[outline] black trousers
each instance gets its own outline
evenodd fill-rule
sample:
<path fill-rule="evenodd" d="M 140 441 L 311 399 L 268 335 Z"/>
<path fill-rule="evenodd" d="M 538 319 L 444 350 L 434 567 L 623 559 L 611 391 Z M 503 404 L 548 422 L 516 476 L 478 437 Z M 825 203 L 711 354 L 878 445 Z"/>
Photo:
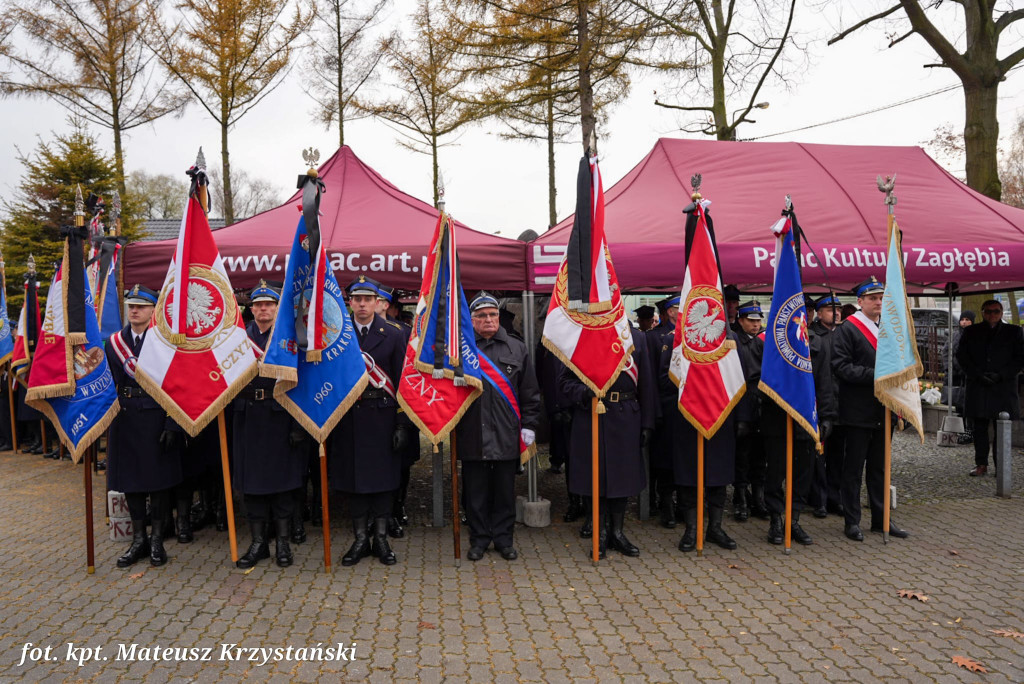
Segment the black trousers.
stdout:
<path fill-rule="evenodd" d="M 767 436 L 764 441 L 767 463 L 767 470 L 765 488 L 765 500 L 768 510 L 774 514 L 784 515 L 785 507 L 786 441 L 785 437 Z M 813 478 L 816 452 L 813 443 L 802 439 L 793 439 L 793 512 L 800 512 L 807 504 L 808 496 Z"/>
<path fill-rule="evenodd" d="M 348 493 L 350 513 L 353 519 L 365 518 L 369 520 L 390 516 L 392 512 L 394 491 L 363 493 Z"/>
<path fill-rule="evenodd" d="M 513 545 L 513 535 L 515 520 L 515 478 L 518 464 L 516 460 L 497 461 L 462 461 L 462 480 L 467 522 L 470 529 L 470 546 L 485 549 L 492 543 L 499 550 Z"/>
<path fill-rule="evenodd" d="M 862 475 L 865 478 L 873 524 L 881 526 L 883 520 L 884 472 L 884 428 L 847 427 L 844 431 L 846 444 L 841 487 L 842 501 L 845 511 L 845 525 L 860 525 L 862 511 L 860 491 Z"/>
<path fill-rule="evenodd" d="M 753 485 L 761 485 L 765 484 L 766 468 L 766 458 L 763 446 L 763 436 L 759 430 L 742 438 L 736 438 L 736 449 L 734 487 Z"/>
<path fill-rule="evenodd" d="M 834 425 L 832 433 L 826 441 L 825 446 L 825 475 L 827 486 L 827 499 L 826 504 L 837 506 L 842 503 L 841 492 L 841 487 L 845 448 L 845 428 Z"/>
<path fill-rule="evenodd" d="M 146 519 L 146 500 L 149 495 L 151 510 L 151 518 L 154 522 L 158 521 L 162 522 L 170 508 L 172 498 L 173 488 L 152 492 L 126 492 L 125 496 L 131 519 L 136 522 Z"/>
<path fill-rule="evenodd" d="M 257 495 L 251 494 L 244 494 L 247 519 L 253 522 L 268 522 L 272 519 L 291 519 L 294 512 L 295 500 L 295 494 L 293 490 L 288 491 Z"/>
<path fill-rule="evenodd" d="M 571 421 L 560 421 L 555 418 L 556 414 L 551 414 L 548 416 L 550 429 L 549 459 L 551 466 L 561 466 L 568 463 L 569 447 L 570 445 Z"/>
<path fill-rule="evenodd" d="M 975 462 L 977 466 L 987 466 L 990 451 L 992 455 L 993 466 L 997 465 L 996 460 L 995 433 L 995 421 L 991 419 L 975 417 L 973 420 L 973 441 L 975 452 Z"/>
<path fill-rule="evenodd" d="M 708 507 L 724 508 L 726 499 L 726 485 L 713 487 L 705 487 L 705 502 Z M 680 486 L 677 490 L 680 496 L 683 509 L 689 508 L 694 509 L 697 507 L 697 487 L 693 486 Z"/>

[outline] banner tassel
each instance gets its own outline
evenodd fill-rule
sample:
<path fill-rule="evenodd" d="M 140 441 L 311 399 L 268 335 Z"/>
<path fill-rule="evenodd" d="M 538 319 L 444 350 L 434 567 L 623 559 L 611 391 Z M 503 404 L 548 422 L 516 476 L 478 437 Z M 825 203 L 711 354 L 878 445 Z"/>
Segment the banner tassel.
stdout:
<path fill-rule="evenodd" d="M 596 414 L 605 414 L 607 410 L 605 404 L 599 398 L 596 405 Z"/>
<path fill-rule="evenodd" d="M 312 349 L 306 351 L 305 360 L 312 363 L 318 363 L 322 361 L 322 350 L 318 349 Z"/>

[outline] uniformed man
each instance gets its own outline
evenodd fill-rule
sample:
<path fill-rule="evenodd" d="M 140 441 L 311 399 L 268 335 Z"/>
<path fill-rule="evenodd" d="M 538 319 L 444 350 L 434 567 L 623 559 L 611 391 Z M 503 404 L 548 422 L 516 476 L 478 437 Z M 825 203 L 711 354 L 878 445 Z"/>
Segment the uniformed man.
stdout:
<path fill-rule="evenodd" d="M 652 507 L 658 509 L 660 524 L 665 528 L 674 529 L 678 518 L 682 515 L 681 500 L 677 495 L 673 472 L 671 449 L 664 423 L 657 426 L 650 447 L 650 486 Z M 670 349 L 673 343 L 675 325 L 677 320 L 680 297 L 674 296 L 656 303 L 660 313 L 659 323 L 645 334 L 652 375 L 656 374 L 663 348 L 667 344 Z"/>
<path fill-rule="evenodd" d="M 508 333 L 500 324 L 497 298 L 486 292 L 480 292 L 470 303 L 474 335 L 479 352 L 487 357 L 507 379 L 520 409 L 518 418 L 509 407 L 510 398 L 504 397 L 491 383 L 485 382 L 483 392 L 470 406 L 456 428 L 457 455 L 462 464 L 462 481 L 467 523 L 470 529 L 470 548 L 466 557 L 474 561 L 480 560 L 491 543 L 505 560 L 513 560 L 518 557 L 513 538 L 515 519 L 515 478 L 520 462 L 520 437 L 528 447 L 533 444 L 541 410 L 540 394 L 535 373 L 524 342 Z"/>
<path fill-rule="evenodd" d="M 829 434 L 822 430 L 824 453 L 816 455 L 815 477 L 808 503 L 814 507 L 814 517 L 825 518 L 828 513 L 843 515 L 840 492 L 843 452 L 842 429 L 833 421 Z M 817 299 L 814 305 L 816 319 L 809 328 L 809 336 L 821 338 L 829 349 L 831 374 L 831 355 L 832 333 L 841 321 L 841 302 L 832 292 Z M 838 413 L 838 384 L 833 376 L 832 382 L 834 402 Z"/>
<path fill-rule="evenodd" d="M 653 436 L 657 412 L 657 394 L 645 334 L 630 327 L 633 343 L 631 356 L 602 399 L 606 411 L 599 414 L 598 455 L 599 489 L 597 493 L 602 521 L 599 531 L 599 549 L 602 557 L 607 546 L 629 557 L 640 556 L 640 551 L 624 534 L 623 528 L 626 507 L 629 497 L 638 496 L 647 484 L 642 448 L 650 442 Z M 567 400 L 574 402 L 574 410 L 570 448 L 570 489 L 583 497 L 593 497 L 592 412 L 592 398 L 595 394 L 570 369 L 562 371 L 561 388 Z M 592 527 L 592 513 L 587 519 Z"/>
<path fill-rule="evenodd" d="M 145 392 L 135 379 L 135 369 L 158 298 L 157 292 L 136 284 L 126 296 L 128 324 L 111 338 L 106 346 L 107 361 L 117 388 L 120 410 L 110 427 L 108 450 L 108 489 L 124 492 L 133 526 L 133 541 L 127 552 L 117 560 L 117 567 L 126 568 L 148 555 L 153 566 L 161 566 L 168 561 L 163 544 L 165 519 L 169 513 L 173 490 L 182 480 L 181 451 L 184 442 L 182 430 L 167 415 L 159 403 Z M 147 495 L 150 501 L 151 535 L 147 540 L 145 525 Z"/>
<path fill-rule="evenodd" d="M 354 541 L 342 559 L 342 566 L 351 566 L 375 552 L 380 562 L 392 566 L 398 560 L 388 541 L 388 520 L 393 509 L 394 494 L 401 482 L 401 454 L 412 435 L 406 419 L 398 420 L 396 391 L 404 361 L 406 339 L 400 325 L 385 319 L 377 313 L 379 289 L 371 280 L 361 275 L 347 287 L 356 335 L 370 374 L 370 384 L 341 420 L 328 441 L 329 477 L 331 488 L 347 494 L 352 518 Z"/>
<path fill-rule="evenodd" d="M 723 291 L 723 295 L 726 306 L 726 310 L 729 324 L 731 329 L 738 335 L 743 331 L 738 321 L 738 311 L 740 304 L 741 293 L 737 287 L 733 285 L 727 285 Z"/>
<path fill-rule="evenodd" d="M 295 503 L 295 492 L 302 484 L 309 438 L 306 432 L 273 396 L 276 379 L 257 376 L 237 395 L 233 403 L 233 488 L 243 494 L 252 537 L 250 548 L 235 564 L 240 568 L 251 568 L 260 560 L 269 558 L 268 528 L 272 521 L 276 542 L 275 559 L 278 567 L 289 567 L 294 561 L 289 542 Z M 250 294 L 253 319 L 245 328 L 251 342 L 261 350 L 265 350 L 277 315 L 280 293 L 262 281 Z"/>
<path fill-rule="evenodd" d="M 839 423 L 844 427 L 845 449 L 841 485 L 841 495 L 845 519 L 844 533 L 850 540 L 863 541 L 861 526 L 861 481 L 865 478 L 872 517 L 872 531 L 882 533 L 884 482 L 884 407 L 874 395 L 874 375 L 878 327 L 881 314 L 884 285 L 873 276 L 856 288 L 857 302 L 861 310 L 848 317 L 833 333 L 832 367 L 839 384 Z M 889 536 L 904 539 L 909 534 L 890 521 Z"/>
<path fill-rule="evenodd" d="M 761 433 L 761 394 L 757 387 L 760 380 L 764 343 L 764 335 L 761 330 L 763 313 L 758 301 L 752 300 L 739 304 L 737 310 L 738 334 L 738 350 L 747 372 L 747 388 L 736 408 L 736 446 L 734 492 L 734 516 L 737 521 L 746 521 L 751 514 L 762 519 L 768 519 L 768 511 L 765 501 L 765 477 L 767 465 Z"/>
<path fill-rule="evenodd" d="M 655 308 L 653 306 L 645 305 L 633 310 L 637 317 L 637 326 L 640 331 L 645 332 L 651 329 L 655 326 L 654 316 L 655 312 Z"/>

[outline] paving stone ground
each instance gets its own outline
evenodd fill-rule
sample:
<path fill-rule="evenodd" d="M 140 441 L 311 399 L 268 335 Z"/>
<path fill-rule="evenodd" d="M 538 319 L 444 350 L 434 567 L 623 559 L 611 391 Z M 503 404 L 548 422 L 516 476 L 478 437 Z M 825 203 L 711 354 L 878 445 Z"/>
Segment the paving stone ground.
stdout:
<path fill-rule="evenodd" d="M 295 548 L 296 565 L 283 570 L 265 561 L 247 574 L 231 565 L 226 534 L 203 529 L 191 545 L 167 544 L 171 562 L 159 569 L 142 563 L 121 571 L 113 563 L 126 547 L 109 541 L 104 526 L 102 476 L 92 491 L 96 514 L 96 573 L 85 574 L 82 467 L 8 452 L 0 458 L 0 681 L 187 681 L 208 682 L 419 681 L 484 682 L 539 681 L 1024 682 L 1024 640 L 995 634 L 992 630 L 1024 631 L 1024 455 L 1017 453 L 1017 483 L 1012 500 L 994 498 L 994 479 L 965 477 L 973 459 L 970 448 L 940 449 L 899 436 L 894 455 L 894 482 L 902 495 L 893 517 L 913 535 L 886 545 L 873 533 L 861 544 L 844 539 L 840 518 L 802 520 L 817 543 L 786 554 L 764 541 L 766 522 L 727 523 L 740 546 L 733 552 L 710 547 L 701 558 L 675 549 L 681 532 L 631 518 L 626 531 L 644 552 L 637 560 L 614 554 L 594 568 L 575 524 L 561 523 L 563 476 L 541 472 L 541 491 L 555 502 L 551 528 L 516 528 L 519 561 L 505 562 L 492 550 L 481 562 L 453 564 L 451 527 L 429 528 L 429 458 L 414 470 L 413 523 L 407 537 L 393 542 L 400 563 L 388 568 L 369 558 L 353 568 L 342 568 L 338 560 L 350 542 L 347 523 L 336 512 L 332 528 L 335 569 L 330 575 L 322 570 L 321 529 L 309 527 L 309 542 Z M 226 647 L 305 648 L 338 644 L 355 648 L 351 661 L 289 660 L 251 661 Z M 209 661 L 152 659 L 142 648 L 211 649 Z M 68 646 L 101 648 L 97 658 L 80 663 L 68 659 Z M 51 648 L 51 661 L 21 660 L 27 644 Z M 955 655 L 982 662 L 989 673 L 971 673 L 951 663 Z M 921 592 L 928 602 L 898 596 L 900 589 Z M 134 644 L 137 661 L 124 659 Z"/>

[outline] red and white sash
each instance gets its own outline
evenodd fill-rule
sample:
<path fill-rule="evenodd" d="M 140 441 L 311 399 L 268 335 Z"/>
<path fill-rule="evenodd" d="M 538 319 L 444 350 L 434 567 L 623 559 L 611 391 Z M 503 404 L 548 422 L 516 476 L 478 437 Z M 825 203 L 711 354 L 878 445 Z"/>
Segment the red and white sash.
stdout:
<path fill-rule="evenodd" d="M 394 384 L 388 375 L 380 368 L 376 364 L 372 356 L 366 352 L 362 352 L 363 357 L 369 379 L 369 383 L 373 388 L 382 389 L 393 399 L 397 399 Z"/>
<path fill-rule="evenodd" d="M 860 311 L 854 312 L 854 314 L 847 318 L 847 322 L 853 324 L 864 336 L 873 348 L 877 350 L 878 332 L 878 324 L 871 320 Z"/>
<path fill-rule="evenodd" d="M 633 380 L 634 384 L 638 386 L 638 367 L 631 353 L 628 357 L 626 364 L 621 371 Z"/>
<path fill-rule="evenodd" d="M 110 337 L 109 342 L 115 354 L 120 361 L 125 373 L 134 380 L 137 363 L 137 358 L 133 353 L 132 349 L 124 339 L 120 331 L 114 334 Z"/>

